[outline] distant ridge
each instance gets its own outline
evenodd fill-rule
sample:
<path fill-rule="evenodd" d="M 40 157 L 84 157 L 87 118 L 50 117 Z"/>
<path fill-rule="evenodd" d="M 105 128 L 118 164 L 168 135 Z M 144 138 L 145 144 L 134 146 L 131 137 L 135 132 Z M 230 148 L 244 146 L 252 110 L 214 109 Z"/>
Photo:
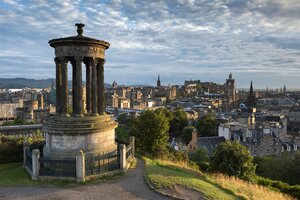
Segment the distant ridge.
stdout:
<path fill-rule="evenodd" d="M 18 78 L 0 78 L 0 88 L 13 89 L 18 89 L 26 87 L 33 88 L 44 88 L 51 87 L 52 83 L 53 81 L 55 85 L 55 79 L 51 78 L 47 79 L 42 79 L 38 80 L 34 79 Z M 111 85 L 106 83 L 105 82 L 105 87 L 107 88 L 111 87 Z M 71 83 L 73 82 L 69 81 L 69 87 L 73 84 Z M 85 82 L 82 83 L 85 84 Z"/>

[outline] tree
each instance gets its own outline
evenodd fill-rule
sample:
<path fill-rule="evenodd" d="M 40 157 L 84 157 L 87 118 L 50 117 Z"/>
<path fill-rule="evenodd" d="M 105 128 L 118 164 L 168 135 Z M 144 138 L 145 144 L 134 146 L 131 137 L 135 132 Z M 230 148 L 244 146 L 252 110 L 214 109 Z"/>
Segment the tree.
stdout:
<path fill-rule="evenodd" d="M 131 115 L 126 114 L 122 114 L 118 116 L 117 120 L 119 124 L 115 131 L 116 131 L 116 134 L 119 139 L 128 140 L 130 135 L 130 131 L 132 126 L 133 118 Z"/>
<path fill-rule="evenodd" d="M 217 127 L 218 125 L 214 115 L 210 114 L 208 114 L 200 118 L 196 124 L 196 127 L 200 136 L 208 137 L 211 136 L 216 136 L 217 134 Z"/>
<path fill-rule="evenodd" d="M 168 120 L 170 122 L 174 119 L 174 115 L 173 112 L 172 112 L 169 110 L 165 108 L 160 108 L 154 111 L 157 113 L 162 112 Z"/>
<path fill-rule="evenodd" d="M 167 142 L 169 137 L 167 132 L 169 128 L 168 120 L 165 115 L 161 112 L 156 112 L 147 110 L 138 117 L 133 120 L 131 135 L 135 136 L 136 140 L 136 146 L 142 151 L 149 153 L 155 157 L 159 157 L 164 155 L 167 151 Z"/>
<path fill-rule="evenodd" d="M 188 125 L 188 122 L 186 114 L 181 108 L 177 108 L 174 112 L 173 114 L 174 116 L 172 120 L 170 122 L 170 131 L 169 129 L 170 136 L 175 137 L 175 138 L 181 135 L 184 128 L 185 127 Z"/>
<path fill-rule="evenodd" d="M 226 174 L 244 179 L 248 179 L 255 174 L 255 166 L 252 161 L 253 161 L 253 158 L 245 147 L 240 144 L 236 142 L 232 142 L 226 141 L 226 142 L 219 144 L 214 153 L 211 160 L 211 169 Z"/>
<path fill-rule="evenodd" d="M 274 156 L 258 157 L 254 158 L 254 163 L 257 164 L 256 171 L 257 175 L 262 176 L 269 179 L 282 181 L 293 185 L 298 184 L 300 184 L 300 152 L 294 152 L 293 154 L 285 153 L 275 157 Z"/>
<path fill-rule="evenodd" d="M 183 143 L 187 145 L 191 140 L 192 138 L 192 133 L 194 129 L 194 127 L 192 126 L 187 126 L 189 127 L 185 127 L 183 130 L 181 137 Z"/>

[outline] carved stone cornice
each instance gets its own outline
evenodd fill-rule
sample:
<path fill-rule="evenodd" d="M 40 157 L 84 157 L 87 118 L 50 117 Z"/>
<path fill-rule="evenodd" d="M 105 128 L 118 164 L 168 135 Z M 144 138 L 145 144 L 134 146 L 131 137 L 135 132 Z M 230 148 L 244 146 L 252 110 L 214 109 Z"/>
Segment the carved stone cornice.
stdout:
<path fill-rule="evenodd" d="M 104 59 L 105 57 L 105 48 L 100 47 L 86 46 L 59 46 L 55 48 L 55 56 L 58 57 L 71 57 L 75 56 L 90 57 L 100 58 Z"/>

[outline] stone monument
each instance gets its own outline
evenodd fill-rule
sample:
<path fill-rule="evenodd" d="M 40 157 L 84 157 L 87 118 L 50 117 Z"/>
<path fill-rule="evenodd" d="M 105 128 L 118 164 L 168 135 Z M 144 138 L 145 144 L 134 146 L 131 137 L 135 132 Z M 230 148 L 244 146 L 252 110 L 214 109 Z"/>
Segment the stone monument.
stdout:
<path fill-rule="evenodd" d="M 105 51 L 111 45 L 107 42 L 83 36 L 83 30 L 84 24 L 76 24 L 78 35 L 64 38 L 53 39 L 49 41 L 50 46 L 55 49 L 56 79 L 56 115 L 47 119 L 42 128 L 43 132 L 46 137 L 46 145 L 43 150 L 44 156 L 57 157 L 75 157 L 81 149 L 85 154 L 96 154 L 114 151 L 118 148 L 115 139 L 115 129 L 118 125 L 110 116 L 105 113 L 104 74 Z M 72 75 L 72 113 L 68 114 L 68 64 L 71 63 Z M 83 104 L 82 66 L 84 64 L 86 68 L 86 109 Z"/>

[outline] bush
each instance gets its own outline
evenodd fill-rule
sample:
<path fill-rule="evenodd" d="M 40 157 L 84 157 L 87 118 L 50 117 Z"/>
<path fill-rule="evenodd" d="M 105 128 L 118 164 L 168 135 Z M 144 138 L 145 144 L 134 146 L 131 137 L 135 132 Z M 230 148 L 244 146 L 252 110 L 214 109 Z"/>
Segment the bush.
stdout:
<path fill-rule="evenodd" d="M 217 171 L 221 173 L 224 173 L 230 176 L 234 176 L 243 179 L 248 180 L 255 175 L 255 166 L 252 162 L 253 158 L 245 147 L 240 144 L 236 142 L 234 142 L 226 141 L 226 142 L 219 144 L 214 153 L 212 157 L 211 164 L 211 169 L 215 171 Z"/>
<path fill-rule="evenodd" d="M 33 137 L 29 138 L 21 137 L 23 138 L 18 138 L 14 136 L 0 136 L 0 164 L 14 162 L 22 162 L 23 160 L 23 143 L 26 141 L 30 143 L 28 144 L 34 144 L 39 143 L 45 139 L 38 133 L 38 134 Z"/>
<path fill-rule="evenodd" d="M 254 159 L 254 163 L 257 165 L 256 172 L 258 175 L 263 177 L 281 181 L 291 184 L 291 185 L 300 184 L 300 152 L 297 152 L 293 154 L 283 154 L 277 157 L 273 157 L 269 156 L 268 157 L 256 158 Z"/>
<path fill-rule="evenodd" d="M 300 185 L 298 185 L 292 186 L 286 183 L 280 181 L 276 181 L 261 177 L 256 176 L 256 183 L 270 188 L 273 189 L 275 189 L 279 191 L 287 194 L 292 196 L 293 197 L 297 199 L 300 199 Z"/>
<path fill-rule="evenodd" d="M 194 152 L 190 152 L 188 156 L 189 156 L 189 159 L 197 164 L 201 170 L 206 171 L 208 170 L 210 165 L 209 162 L 210 158 L 209 160 L 208 152 L 204 149 L 200 148 L 198 149 Z"/>

